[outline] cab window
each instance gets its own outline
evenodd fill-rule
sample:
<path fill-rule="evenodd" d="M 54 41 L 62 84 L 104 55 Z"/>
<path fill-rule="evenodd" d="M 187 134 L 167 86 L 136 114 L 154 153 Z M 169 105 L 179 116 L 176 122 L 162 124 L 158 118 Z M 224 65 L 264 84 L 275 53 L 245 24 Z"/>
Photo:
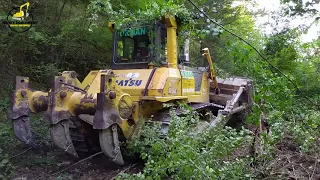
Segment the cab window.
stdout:
<path fill-rule="evenodd" d="M 127 29 L 120 30 L 117 34 L 117 58 L 115 59 L 116 63 L 126 63 L 145 62 L 149 62 L 151 58 L 151 42 L 150 37 L 149 37 L 151 33 L 147 27 L 141 27 L 137 28 Z"/>

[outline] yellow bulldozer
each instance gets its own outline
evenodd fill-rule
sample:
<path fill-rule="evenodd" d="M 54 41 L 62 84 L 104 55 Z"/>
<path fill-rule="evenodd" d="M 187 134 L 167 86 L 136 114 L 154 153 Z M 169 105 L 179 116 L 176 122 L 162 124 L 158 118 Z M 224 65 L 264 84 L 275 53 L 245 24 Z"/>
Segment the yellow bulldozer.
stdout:
<path fill-rule="evenodd" d="M 166 17 L 149 25 L 116 30 L 114 23 L 109 23 L 109 27 L 113 34 L 113 51 L 110 69 L 96 70 L 91 71 L 81 83 L 78 79 L 75 71 L 65 71 L 54 77 L 51 90 L 48 92 L 36 91 L 29 88 L 29 78 L 17 76 L 9 116 L 13 123 L 14 132 L 17 138 L 30 146 L 37 146 L 30 124 L 30 118 L 29 113 L 35 113 L 44 112 L 45 117 L 50 125 L 50 132 L 52 140 L 57 146 L 73 156 L 101 151 L 117 164 L 124 164 L 123 158 L 120 147 L 123 142 L 130 139 L 138 128 L 140 119 L 150 119 L 161 124 L 161 133 L 167 133 L 171 118 L 169 112 L 165 105 L 167 103 L 177 104 L 186 103 L 195 111 L 209 111 L 215 116 L 205 123 L 209 126 L 213 126 L 220 122 L 227 122 L 237 115 L 250 110 L 253 96 L 252 81 L 245 78 L 235 78 L 221 79 L 216 76 L 208 48 L 203 49 L 203 54 L 208 63 L 208 67 L 189 67 L 188 43 L 184 44 L 185 52 L 178 54 L 177 35 L 178 23 L 174 17 Z M 184 111 L 178 108 L 175 110 L 177 115 L 183 115 Z"/>

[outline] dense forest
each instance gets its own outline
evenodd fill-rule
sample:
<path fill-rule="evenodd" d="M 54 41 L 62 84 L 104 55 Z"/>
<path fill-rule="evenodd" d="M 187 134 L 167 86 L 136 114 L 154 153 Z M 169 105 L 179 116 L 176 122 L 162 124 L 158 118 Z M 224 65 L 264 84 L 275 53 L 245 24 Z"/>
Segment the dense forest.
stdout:
<path fill-rule="evenodd" d="M 116 177 L 120 179 L 263 179 L 320 179 L 320 36 L 314 36 L 312 41 L 306 42 L 301 39 L 311 26 L 319 23 L 320 16 L 319 1 L 281 0 L 281 9 L 271 15 L 275 23 L 269 25 L 273 30 L 267 33 L 257 26 L 257 19 L 267 14 L 261 9 L 257 9 L 257 2 L 249 0 L 196 0 L 192 1 L 213 20 L 212 22 L 187 0 L 134 0 L 123 1 L 109 0 L 48 0 L 46 1 L 30 1 L 30 9 L 36 24 L 26 32 L 18 33 L 1 24 L 0 65 L 0 179 L 9 179 L 17 177 L 24 177 L 28 179 L 87 179 L 91 178 L 110 179 Z M 64 168 L 64 163 L 72 161 L 57 157 L 57 153 L 51 145 L 46 122 L 42 117 L 35 115 L 33 125 L 37 134 L 43 141 L 44 150 L 30 150 L 15 139 L 12 130 L 11 121 L 7 119 L 7 112 L 10 102 L 10 95 L 14 89 L 14 80 L 17 75 L 29 76 L 33 89 L 48 90 L 51 86 L 50 81 L 53 76 L 64 70 L 75 70 L 81 80 L 93 69 L 106 69 L 110 66 L 112 51 L 112 34 L 108 27 L 108 22 L 112 21 L 123 26 L 141 21 L 150 22 L 168 13 L 184 21 L 179 33 L 188 32 L 190 36 L 190 60 L 192 66 L 204 66 L 200 48 L 209 47 L 219 77 L 238 76 L 252 78 L 255 90 L 253 111 L 246 120 L 242 129 L 236 129 L 219 127 L 195 139 L 187 137 L 188 127 L 183 119 L 173 116 L 174 121 L 172 125 L 169 143 L 150 131 L 143 132 L 150 138 L 143 141 L 132 141 L 129 149 L 131 154 L 139 154 L 143 165 L 130 165 L 131 170 L 124 168 L 116 169 L 109 167 L 105 169 L 93 164 L 80 164 L 60 173 L 54 173 Z M 0 4 L 0 19 L 5 22 L 8 12 L 14 7 L 18 7 L 27 1 L 5 1 Z M 295 27 L 289 26 L 279 26 L 295 18 L 311 19 L 312 24 L 302 24 Z M 261 118 L 267 123 L 266 131 L 260 128 Z M 196 114 L 190 113 L 188 119 L 197 119 Z M 242 38 L 235 36 L 228 31 L 233 32 Z"/>

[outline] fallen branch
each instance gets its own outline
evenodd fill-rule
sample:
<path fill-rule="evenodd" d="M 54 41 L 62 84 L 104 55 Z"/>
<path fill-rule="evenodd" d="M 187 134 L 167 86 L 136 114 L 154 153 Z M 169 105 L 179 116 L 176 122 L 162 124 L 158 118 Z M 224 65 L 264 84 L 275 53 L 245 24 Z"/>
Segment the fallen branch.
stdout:
<path fill-rule="evenodd" d="M 318 160 L 316 158 L 314 168 L 311 176 L 310 179 L 311 180 L 313 179 L 313 176 L 315 172 Z"/>
<path fill-rule="evenodd" d="M 114 180 L 119 174 L 123 173 L 136 166 L 138 164 L 131 164 L 130 166 L 121 171 L 111 178 L 111 180 Z"/>
<path fill-rule="evenodd" d="M 19 153 L 18 154 L 11 157 L 8 159 L 12 159 L 21 155 L 25 153 L 34 148 L 35 147 L 29 147 L 29 148 Z M 37 145 L 40 146 L 43 142 L 44 141 L 39 141 L 41 142 Z"/>
<path fill-rule="evenodd" d="M 295 174 L 295 170 L 294 166 L 290 160 L 291 159 L 287 156 L 285 156 L 287 159 L 289 163 L 292 167 L 293 171 L 292 169 L 294 175 L 294 179 L 298 180 L 296 179 L 298 179 L 296 173 Z"/>
<path fill-rule="evenodd" d="M 59 171 L 52 174 L 50 175 L 52 176 L 56 175 L 67 170 L 72 167 L 85 161 L 94 157 L 103 153 L 102 151 L 99 152 L 92 155 L 77 162 Z"/>
<path fill-rule="evenodd" d="M 8 159 L 12 159 L 23 154 L 32 149 L 32 147 L 29 148 L 23 151 L 18 154 L 11 157 Z"/>

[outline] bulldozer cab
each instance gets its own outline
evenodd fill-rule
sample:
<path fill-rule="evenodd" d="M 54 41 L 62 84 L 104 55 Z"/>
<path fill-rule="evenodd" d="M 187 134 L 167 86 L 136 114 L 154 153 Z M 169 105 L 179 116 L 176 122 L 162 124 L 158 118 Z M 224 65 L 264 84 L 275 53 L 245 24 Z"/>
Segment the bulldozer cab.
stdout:
<path fill-rule="evenodd" d="M 114 59 L 114 63 L 118 64 L 129 63 L 140 63 L 144 64 L 149 62 L 150 60 L 151 48 L 150 49 L 151 44 L 150 33 L 151 35 L 150 28 L 146 27 L 138 27 L 136 28 L 128 29 L 124 29 L 119 31 L 115 34 L 116 46 L 115 56 Z"/>
<path fill-rule="evenodd" d="M 119 30 L 113 30 L 113 49 L 111 69 L 147 69 L 149 62 L 158 65 L 165 64 L 166 58 L 165 59 L 166 49 L 166 25 L 159 21 L 152 25 L 148 25 L 128 28 L 124 28 Z"/>

